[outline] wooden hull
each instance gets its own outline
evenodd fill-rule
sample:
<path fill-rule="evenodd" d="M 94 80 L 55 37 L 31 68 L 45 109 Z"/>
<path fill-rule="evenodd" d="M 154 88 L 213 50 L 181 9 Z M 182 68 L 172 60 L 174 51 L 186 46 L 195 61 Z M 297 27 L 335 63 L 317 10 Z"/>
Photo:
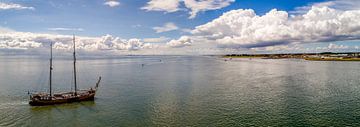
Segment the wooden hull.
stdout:
<path fill-rule="evenodd" d="M 32 106 L 38 106 L 53 105 L 67 103 L 79 102 L 84 101 L 93 101 L 95 96 L 95 91 L 88 91 L 85 93 L 83 93 L 76 96 L 71 93 L 62 94 L 58 94 L 57 96 L 51 97 L 51 99 L 45 97 L 47 96 L 38 96 L 32 97 L 29 103 Z"/>

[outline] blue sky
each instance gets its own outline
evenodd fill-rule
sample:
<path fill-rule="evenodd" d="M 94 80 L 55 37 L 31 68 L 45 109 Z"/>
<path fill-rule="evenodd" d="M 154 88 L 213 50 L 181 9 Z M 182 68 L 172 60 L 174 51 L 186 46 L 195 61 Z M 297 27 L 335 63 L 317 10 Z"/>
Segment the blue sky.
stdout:
<path fill-rule="evenodd" d="M 107 34 L 118 36 L 125 38 L 144 38 L 164 36 L 175 38 L 179 37 L 184 33 L 180 31 L 175 31 L 164 33 L 156 33 L 151 27 L 160 26 L 167 22 L 174 22 L 178 27 L 183 28 L 192 29 L 196 26 L 206 23 L 218 17 L 227 11 L 242 8 L 246 9 L 249 8 L 253 9 L 260 15 L 262 15 L 274 8 L 281 10 L 292 11 L 295 7 L 304 6 L 316 2 L 321 2 L 321 0 L 255 0 L 238 0 L 231 4 L 231 5 L 221 9 L 202 12 L 194 19 L 187 19 L 188 15 L 186 11 L 181 11 L 173 13 L 153 12 L 139 9 L 147 4 L 147 0 L 121 0 L 119 6 L 115 7 L 111 7 L 104 5 L 104 0 L 49 0 L 45 1 L 39 0 L 3 0 L 4 2 L 21 4 L 21 5 L 34 7 L 35 9 L 30 11 L 26 10 L 10 10 L 0 11 L 2 25 L 1 26 L 10 28 L 18 31 L 35 32 L 42 32 L 40 33 L 53 32 L 48 28 L 82 28 L 84 31 L 73 31 L 75 34 L 89 36 L 101 36 Z M 57 31 L 62 34 L 73 34 L 68 31 Z"/>
<path fill-rule="evenodd" d="M 110 34 L 113 38 L 118 37 L 122 39 L 126 39 L 137 38 L 141 40 L 148 38 L 166 38 L 164 43 L 174 40 L 173 44 L 182 44 L 182 46 L 173 46 L 176 47 L 183 47 L 187 45 L 193 45 L 194 39 L 198 42 L 199 35 L 206 37 L 219 33 L 223 34 L 223 31 L 211 31 L 211 29 L 207 29 L 208 31 L 195 32 L 197 26 L 203 26 L 220 17 L 222 15 L 233 10 L 248 9 L 254 10 L 257 16 L 262 16 L 275 9 L 280 12 L 285 11 L 291 18 L 291 15 L 301 15 L 293 12 L 300 12 L 302 6 L 307 12 L 306 7 L 317 6 L 317 4 L 326 6 L 337 11 L 343 11 L 354 10 L 354 6 L 350 9 L 349 2 L 356 4 L 355 0 L 257 0 L 208 0 L 207 7 L 200 7 L 193 3 L 191 6 L 182 0 L 167 0 L 180 3 L 174 12 L 168 8 L 163 10 L 149 9 L 141 9 L 149 5 L 149 3 L 157 0 L 110 0 L 118 4 L 112 6 L 106 5 L 107 0 L 5 0 L 1 0 L 3 10 L 0 4 L 0 27 L 19 32 L 25 32 L 46 34 L 65 35 L 75 34 L 78 36 L 95 37 L 99 37 Z M 222 41 L 230 41 L 225 45 L 210 46 L 210 48 L 219 48 L 220 51 L 224 47 L 230 47 L 231 50 L 238 50 L 244 48 L 267 48 L 260 46 L 264 39 L 256 40 L 239 40 L 235 39 L 244 37 L 236 33 L 231 33 L 225 36 L 231 37 L 234 40 L 229 40 L 224 36 L 216 39 L 217 42 Z M 304 43 L 299 47 L 327 46 L 331 43 L 340 45 L 357 46 L 359 45 L 356 37 L 340 39 L 339 35 L 334 35 L 330 37 L 326 35 L 326 43 L 322 43 L 324 40 L 316 38 L 312 38 L 311 43 Z M 282 45 L 298 46 L 298 36 L 295 41 L 286 39 L 275 39 L 265 43 L 276 46 L 274 42 L 280 40 Z M 203 9 L 196 13 L 196 16 L 192 17 L 188 14 L 197 8 Z M 18 5 L 26 8 L 5 8 L 10 5 Z M 156 27 L 161 29 L 167 25 L 164 24 L 168 24 L 170 28 L 159 32 Z M 343 4 L 348 2 L 346 8 L 337 8 L 339 4 Z M 189 0 L 187 1 L 200 2 L 202 0 Z M 304 41 L 309 42 L 308 38 L 299 41 Z M 254 43 L 249 46 L 247 41 Z M 186 40 L 190 41 L 184 45 Z M 327 41 L 330 39 L 335 39 L 332 41 Z M 204 47 L 209 48 L 209 46 Z"/>

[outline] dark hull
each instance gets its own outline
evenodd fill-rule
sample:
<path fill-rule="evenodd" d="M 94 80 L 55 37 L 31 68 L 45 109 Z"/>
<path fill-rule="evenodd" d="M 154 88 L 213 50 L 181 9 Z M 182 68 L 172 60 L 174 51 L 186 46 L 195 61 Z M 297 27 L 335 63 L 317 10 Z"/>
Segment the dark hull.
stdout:
<path fill-rule="evenodd" d="M 33 99 L 28 103 L 32 106 L 39 106 L 52 105 L 68 103 L 78 102 L 85 101 L 93 101 L 94 99 L 95 93 L 92 93 L 90 94 L 78 96 L 74 96 L 66 98 L 61 98 L 45 99 Z"/>

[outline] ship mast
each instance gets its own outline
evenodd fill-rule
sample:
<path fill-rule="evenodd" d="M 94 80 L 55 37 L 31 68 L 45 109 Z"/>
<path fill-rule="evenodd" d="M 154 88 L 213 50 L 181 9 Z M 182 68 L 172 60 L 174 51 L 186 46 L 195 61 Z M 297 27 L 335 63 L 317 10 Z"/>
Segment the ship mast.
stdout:
<path fill-rule="evenodd" d="M 73 62 L 74 72 L 74 80 L 75 92 L 75 96 L 77 96 L 77 87 L 76 72 L 76 61 L 75 46 L 75 35 L 73 35 L 73 52 L 74 50 L 73 54 L 74 64 Z"/>
<path fill-rule="evenodd" d="M 53 71 L 52 62 L 52 43 L 51 41 L 50 48 L 51 46 L 50 51 L 50 72 L 49 83 L 50 89 L 49 87 L 50 98 L 52 95 L 52 69 Z"/>

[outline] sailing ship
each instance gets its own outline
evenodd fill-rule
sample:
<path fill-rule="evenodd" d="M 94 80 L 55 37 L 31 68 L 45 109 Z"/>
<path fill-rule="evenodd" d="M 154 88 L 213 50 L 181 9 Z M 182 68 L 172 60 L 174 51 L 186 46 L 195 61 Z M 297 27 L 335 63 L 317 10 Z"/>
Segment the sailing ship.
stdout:
<path fill-rule="evenodd" d="M 93 101 L 97 90 L 101 80 L 101 76 L 96 83 L 94 88 L 92 87 L 88 89 L 82 90 L 77 90 L 76 65 L 75 35 L 73 37 L 73 45 L 74 43 L 73 50 L 73 54 L 74 84 L 74 91 L 67 92 L 61 93 L 52 93 L 52 72 L 53 68 L 52 61 L 52 42 L 50 45 L 50 61 L 49 88 L 49 93 L 42 92 L 30 94 L 30 99 L 29 104 L 32 106 L 37 106 L 50 105 L 66 103 L 78 102 L 83 101 Z"/>

